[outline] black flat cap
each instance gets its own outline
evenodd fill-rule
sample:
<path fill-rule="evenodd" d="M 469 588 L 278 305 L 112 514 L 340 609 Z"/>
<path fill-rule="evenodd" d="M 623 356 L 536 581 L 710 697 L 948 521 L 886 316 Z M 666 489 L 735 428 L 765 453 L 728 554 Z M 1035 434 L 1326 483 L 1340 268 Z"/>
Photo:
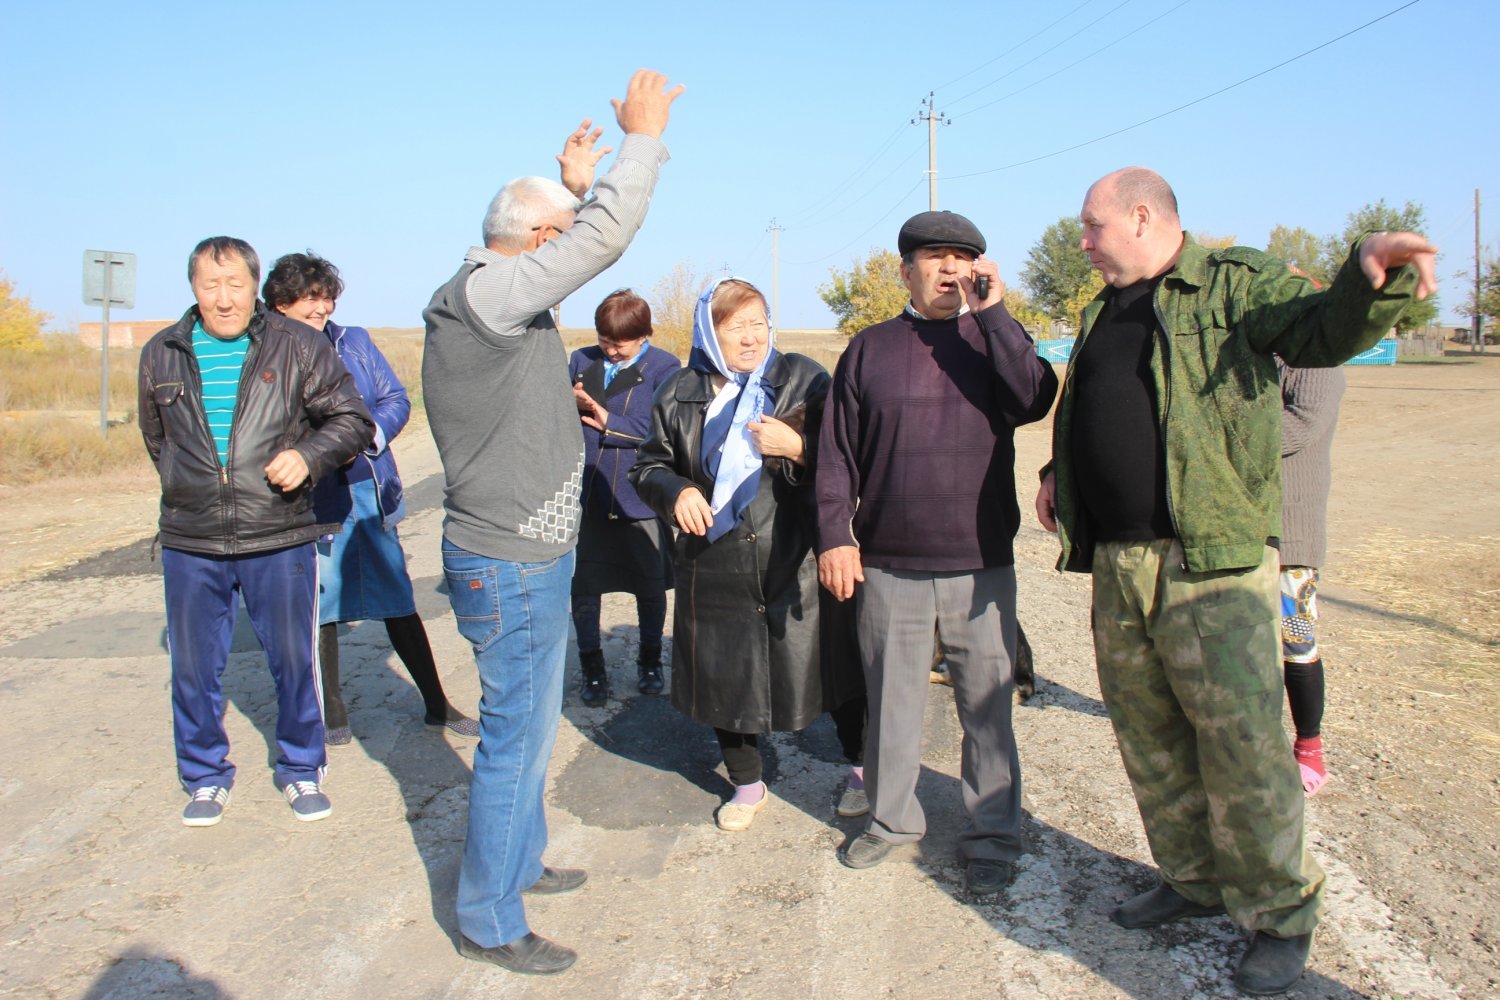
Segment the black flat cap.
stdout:
<path fill-rule="evenodd" d="M 948 211 L 929 211 L 914 216 L 906 221 L 901 228 L 898 237 L 898 251 L 902 255 L 924 247 L 939 246 L 956 247 L 972 251 L 976 255 L 983 254 L 986 248 L 986 241 L 975 225 L 965 217 Z"/>

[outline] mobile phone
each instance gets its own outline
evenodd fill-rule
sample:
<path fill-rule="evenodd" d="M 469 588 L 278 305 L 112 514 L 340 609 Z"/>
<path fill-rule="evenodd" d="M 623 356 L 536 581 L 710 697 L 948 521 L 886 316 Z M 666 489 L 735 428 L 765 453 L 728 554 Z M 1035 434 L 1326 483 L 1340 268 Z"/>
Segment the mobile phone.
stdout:
<path fill-rule="evenodd" d="M 989 291 L 989 277 L 986 275 L 980 275 L 976 277 L 974 282 L 976 295 L 981 302 L 988 297 Z"/>

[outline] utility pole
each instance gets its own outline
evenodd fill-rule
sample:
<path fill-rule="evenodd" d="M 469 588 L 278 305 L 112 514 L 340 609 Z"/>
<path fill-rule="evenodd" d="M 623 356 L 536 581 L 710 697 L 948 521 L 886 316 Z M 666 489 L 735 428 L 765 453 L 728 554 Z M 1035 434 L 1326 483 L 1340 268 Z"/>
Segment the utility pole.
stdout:
<path fill-rule="evenodd" d="M 779 329 L 779 277 L 778 268 L 779 246 L 779 233 L 784 230 L 773 217 L 768 228 L 773 237 L 773 277 L 772 300 L 772 329 Z"/>
<path fill-rule="evenodd" d="M 936 124 L 951 125 L 951 120 L 944 114 L 936 113 L 934 109 L 934 93 L 930 91 L 927 99 L 922 103 L 924 110 L 910 122 L 914 125 L 924 120 L 928 126 L 929 152 L 929 163 L 927 172 L 929 183 L 929 211 L 937 211 Z"/>
<path fill-rule="evenodd" d="M 1482 334 L 1483 330 L 1481 299 L 1482 276 L 1481 271 L 1480 212 L 1480 191 L 1476 188 L 1475 192 L 1474 223 L 1475 227 L 1474 246 L 1474 294 L 1473 339 L 1471 345 L 1471 353 L 1484 353 Z"/>

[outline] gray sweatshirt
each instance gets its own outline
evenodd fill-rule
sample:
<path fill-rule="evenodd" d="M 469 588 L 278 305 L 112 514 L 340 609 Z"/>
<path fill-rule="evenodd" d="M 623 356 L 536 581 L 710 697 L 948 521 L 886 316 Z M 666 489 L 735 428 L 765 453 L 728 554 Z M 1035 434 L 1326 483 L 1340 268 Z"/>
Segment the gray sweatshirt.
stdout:
<path fill-rule="evenodd" d="M 471 248 L 456 275 L 436 291 L 424 313 L 426 332 L 422 379 L 426 411 L 446 478 L 444 535 L 456 545 L 487 558 L 517 562 L 544 562 L 568 553 L 576 543 L 583 461 L 581 426 L 569 384 L 566 353 L 549 309 L 617 261 L 642 225 L 666 150 L 659 141 L 643 134 L 626 135 L 612 168 L 594 184 L 595 199 L 583 207 L 570 228 L 536 250 L 509 257 L 481 247 Z"/>
<path fill-rule="evenodd" d="M 1289 367 L 1278 358 L 1283 404 L 1282 484 L 1283 490 L 1280 561 L 1283 566 L 1321 567 L 1326 554 L 1326 512 L 1331 483 L 1331 444 L 1346 383 L 1344 372 L 1339 368 L 1302 369 Z"/>

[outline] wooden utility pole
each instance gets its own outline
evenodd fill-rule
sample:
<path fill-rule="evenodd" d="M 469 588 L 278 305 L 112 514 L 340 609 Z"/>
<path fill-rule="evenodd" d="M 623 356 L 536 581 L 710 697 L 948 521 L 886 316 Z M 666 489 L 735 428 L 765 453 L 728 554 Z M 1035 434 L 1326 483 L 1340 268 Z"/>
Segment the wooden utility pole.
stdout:
<path fill-rule="evenodd" d="M 936 127 L 939 123 L 950 126 L 951 120 L 945 115 L 934 111 L 934 93 L 929 91 L 929 96 L 923 103 L 924 110 L 911 120 L 912 125 L 925 121 L 928 126 L 929 154 L 929 163 L 927 172 L 929 183 L 929 211 L 937 211 L 937 172 L 936 149 Z"/>
<path fill-rule="evenodd" d="M 1476 187 L 1474 199 L 1474 292 L 1473 337 L 1471 345 L 1471 353 L 1484 353 L 1481 299 L 1482 279 L 1481 265 L 1480 216 L 1480 191 Z"/>
<path fill-rule="evenodd" d="M 779 245 L 779 233 L 784 230 L 773 217 L 768 228 L 773 237 L 773 277 L 772 300 L 772 329 L 779 329 L 779 280 L 778 267 Z"/>

